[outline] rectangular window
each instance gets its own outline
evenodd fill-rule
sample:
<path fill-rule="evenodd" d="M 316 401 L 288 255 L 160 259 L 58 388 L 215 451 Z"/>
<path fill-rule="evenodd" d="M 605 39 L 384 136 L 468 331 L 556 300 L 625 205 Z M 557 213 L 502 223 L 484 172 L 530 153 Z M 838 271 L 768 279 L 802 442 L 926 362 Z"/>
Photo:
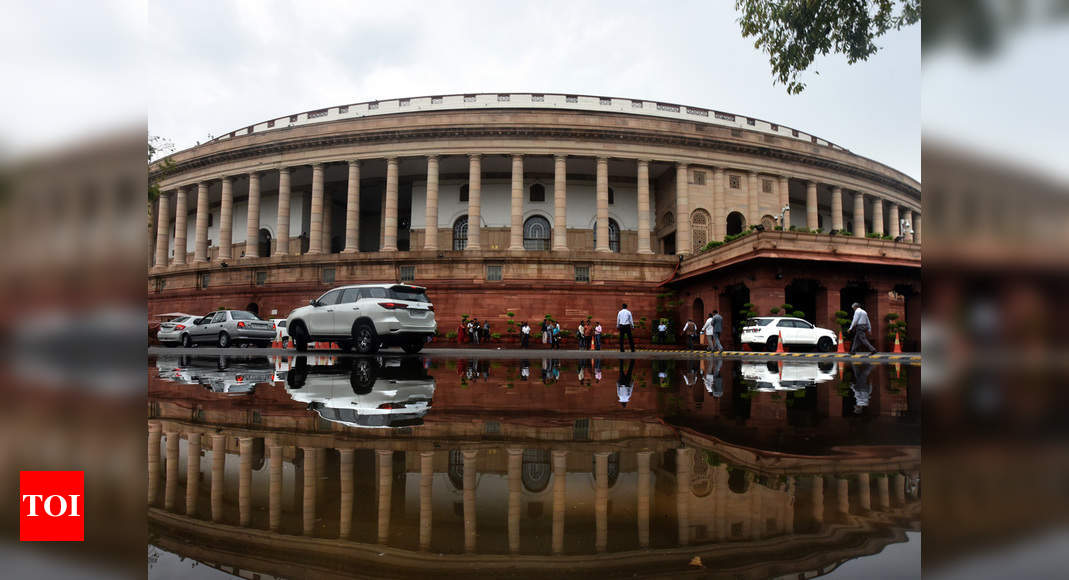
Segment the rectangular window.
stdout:
<path fill-rule="evenodd" d="M 613 103 L 612 102 L 611 98 L 608 98 L 602 97 L 600 98 L 599 99 L 599 104 L 602 105 L 610 105 Z"/>
<path fill-rule="evenodd" d="M 498 102 L 509 102 L 510 100 L 510 95 L 508 94 L 498 94 L 497 97 Z"/>
<path fill-rule="evenodd" d="M 773 193 L 773 181 L 767 179 L 762 181 L 762 189 L 763 193 Z"/>
<path fill-rule="evenodd" d="M 680 112 L 680 108 L 678 105 L 674 105 L 659 103 L 657 103 L 657 109 L 663 111 L 672 112 L 676 112 L 676 113 Z"/>
<path fill-rule="evenodd" d="M 705 185 L 705 171 L 693 171 L 693 183 L 697 185 Z"/>
<path fill-rule="evenodd" d="M 756 120 L 752 118 L 747 118 L 747 121 L 748 125 L 752 126 L 756 126 L 755 125 Z"/>
<path fill-rule="evenodd" d="M 324 283 L 331 284 L 335 282 L 335 268 L 331 267 L 327 268 L 323 268 L 321 274 L 321 281 Z"/>
<path fill-rule="evenodd" d="M 714 117 L 717 119 L 729 121 L 735 121 L 735 117 L 733 114 L 729 114 L 720 112 L 714 112 Z"/>
<path fill-rule="evenodd" d="M 779 126 L 776 124 L 770 124 L 770 127 L 772 131 L 777 131 L 778 133 Z"/>
<path fill-rule="evenodd" d="M 544 102 L 544 95 L 542 94 L 532 94 L 531 97 L 532 102 Z"/>
<path fill-rule="evenodd" d="M 267 271 L 257 271 L 255 274 L 255 284 L 259 286 L 265 285 L 267 278 Z"/>
<path fill-rule="evenodd" d="M 347 113 L 349 109 L 349 107 L 347 106 L 341 106 L 338 108 L 338 112 L 341 113 Z"/>
<path fill-rule="evenodd" d="M 298 115 L 291 115 L 289 118 L 290 123 L 297 122 L 298 118 Z"/>
<path fill-rule="evenodd" d="M 442 104 L 443 102 L 443 97 L 439 96 L 434 96 L 432 97 L 431 98 L 431 104 Z"/>
<path fill-rule="evenodd" d="M 267 127 L 269 128 L 273 128 L 275 125 L 275 121 L 273 120 L 269 121 L 268 120 Z"/>
<path fill-rule="evenodd" d="M 741 189 L 741 177 L 737 175 L 729 175 L 729 187 L 732 189 Z"/>
<path fill-rule="evenodd" d="M 378 102 L 372 102 L 368 104 L 368 109 L 371 110 L 376 110 L 380 107 Z"/>
<path fill-rule="evenodd" d="M 574 281 L 579 282 L 590 282 L 590 265 L 574 265 Z"/>
<path fill-rule="evenodd" d="M 689 107 L 688 106 L 686 110 L 688 114 L 701 116 L 708 117 L 708 111 L 703 109 Z"/>
<path fill-rule="evenodd" d="M 155 286 L 156 292 L 161 292 L 165 289 L 166 285 L 166 279 L 162 277 L 158 277 L 155 281 Z"/>
<path fill-rule="evenodd" d="M 464 95 L 463 99 L 465 103 L 471 103 L 476 102 L 476 95 L 472 94 L 468 94 L 470 95 Z"/>
<path fill-rule="evenodd" d="M 410 99 L 405 98 L 407 99 L 400 99 L 399 102 L 399 106 L 402 107 L 406 107 L 410 105 Z"/>
<path fill-rule="evenodd" d="M 643 108 L 643 101 L 637 100 L 632 100 L 631 104 L 632 108 Z"/>
<path fill-rule="evenodd" d="M 203 273 L 200 278 L 201 288 L 208 288 L 210 281 L 210 273 Z"/>
<path fill-rule="evenodd" d="M 566 98 L 566 102 L 569 103 L 577 103 L 578 101 L 578 97 L 574 95 L 567 95 Z"/>
<path fill-rule="evenodd" d="M 306 114 L 307 118 L 310 119 L 324 117 L 328 115 L 328 109 L 321 109 L 323 110 L 313 111 Z"/>
<path fill-rule="evenodd" d="M 502 281 L 502 265 L 487 265 L 486 276 L 487 281 Z"/>
<path fill-rule="evenodd" d="M 797 137 L 799 136 L 799 132 L 796 130 L 792 130 L 792 135 L 793 137 Z"/>
<path fill-rule="evenodd" d="M 401 282 L 409 282 L 414 281 L 415 277 L 415 265 L 407 265 L 405 266 L 399 266 L 399 278 Z"/>

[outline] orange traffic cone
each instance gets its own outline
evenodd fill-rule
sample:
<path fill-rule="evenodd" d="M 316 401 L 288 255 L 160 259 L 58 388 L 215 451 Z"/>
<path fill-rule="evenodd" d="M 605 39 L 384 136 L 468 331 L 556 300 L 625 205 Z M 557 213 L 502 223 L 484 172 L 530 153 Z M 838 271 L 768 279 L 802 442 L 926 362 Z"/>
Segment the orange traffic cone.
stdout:
<path fill-rule="evenodd" d="M 843 341 L 843 337 L 841 329 L 838 334 L 837 349 L 836 353 L 844 353 L 845 351 Z"/>
<path fill-rule="evenodd" d="M 779 335 L 777 342 L 776 353 L 784 353 L 785 351 L 783 343 L 782 333 L 780 330 Z"/>
<path fill-rule="evenodd" d="M 902 353 L 902 351 L 898 333 L 895 334 L 895 339 L 893 348 L 893 352 L 896 353 Z"/>

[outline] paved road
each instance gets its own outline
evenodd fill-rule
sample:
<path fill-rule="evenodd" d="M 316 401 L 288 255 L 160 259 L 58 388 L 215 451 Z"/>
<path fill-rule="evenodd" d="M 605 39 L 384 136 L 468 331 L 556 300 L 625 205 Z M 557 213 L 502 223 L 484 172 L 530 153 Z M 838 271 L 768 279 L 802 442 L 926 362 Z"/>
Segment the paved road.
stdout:
<path fill-rule="evenodd" d="M 746 360 L 800 360 L 893 363 L 921 365 L 921 355 L 916 353 L 878 353 L 874 355 L 841 353 L 805 353 L 797 352 L 779 353 L 728 351 L 715 355 L 705 351 L 689 350 L 639 350 L 633 353 L 614 350 L 595 351 L 534 349 L 482 349 L 426 348 L 419 355 L 441 358 L 524 359 L 584 359 L 591 358 L 612 359 L 625 358 L 648 359 L 686 359 L 718 356 L 725 359 Z M 252 348 L 223 348 L 211 347 L 180 348 L 149 347 L 148 355 L 254 356 L 295 356 L 301 354 L 314 355 L 361 356 L 336 350 L 321 349 L 298 353 L 292 349 Z M 400 348 L 383 349 L 380 354 L 405 356 Z"/>

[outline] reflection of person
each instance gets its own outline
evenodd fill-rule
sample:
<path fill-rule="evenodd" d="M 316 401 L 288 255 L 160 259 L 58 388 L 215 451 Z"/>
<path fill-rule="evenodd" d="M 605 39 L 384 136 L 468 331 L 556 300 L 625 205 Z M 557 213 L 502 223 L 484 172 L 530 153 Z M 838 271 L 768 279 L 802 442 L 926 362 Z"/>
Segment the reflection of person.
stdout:
<path fill-rule="evenodd" d="M 624 336 L 627 336 L 632 353 L 636 351 L 632 334 L 633 320 L 632 314 L 627 308 L 627 304 L 623 303 L 621 309 L 618 313 L 617 318 L 617 327 L 619 334 L 619 348 L 620 352 L 624 352 Z"/>
<path fill-rule="evenodd" d="M 718 398 L 722 396 L 723 392 L 723 380 L 721 374 L 721 370 L 723 363 L 723 359 L 717 358 L 707 370 L 704 380 L 706 391 Z"/>
<path fill-rule="evenodd" d="M 851 363 L 854 374 L 855 381 L 851 386 L 855 400 L 854 414 L 861 414 L 869 404 L 872 391 L 872 387 L 869 381 L 869 376 L 873 365 L 867 363 L 861 364 Z"/>
<path fill-rule="evenodd" d="M 594 370 L 595 380 L 599 383 L 602 379 L 602 371 L 601 366 L 602 362 L 601 359 L 595 359 L 594 364 Z"/>
<path fill-rule="evenodd" d="M 526 359 L 521 361 L 521 371 L 520 373 L 522 381 L 527 381 L 530 374 L 530 361 Z"/>
<path fill-rule="evenodd" d="M 624 361 L 620 358 L 619 365 L 620 372 L 617 384 L 618 399 L 622 407 L 626 407 L 631 397 L 633 390 L 632 371 L 633 373 L 635 363 L 634 359 L 630 359 L 625 370 Z"/>
<path fill-rule="evenodd" d="M 878 350 L 868 341 L 868 334 L 871 329 L 869 317 L 866 311 L 856 302 L 851 305 L 854 311 L 853 318 L 847 332 L 854 331 L 854 338 L 851 347 L 851 353 L 855 353 L 859 345 L 863 346 L 874 355 Z"/>

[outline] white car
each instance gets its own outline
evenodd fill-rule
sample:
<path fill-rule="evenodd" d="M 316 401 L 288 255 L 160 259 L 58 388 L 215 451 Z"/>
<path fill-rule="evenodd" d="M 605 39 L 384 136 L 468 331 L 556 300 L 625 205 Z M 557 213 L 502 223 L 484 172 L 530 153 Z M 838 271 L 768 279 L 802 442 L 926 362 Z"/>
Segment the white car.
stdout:
<path fill-rule="evenodd" d="M 281 343 L 282 348 L 286 348 L 289 337 L 287 329 L 287 319 L 277 318 L 279 319 L 269 319 L 275 325 L 276 331 L 276 335 L 275 342 Z"/>
<path fill-rule="evenodd" d="M 817 362 L 813 361 L 768 361 L 766 362 L 743 362 L 741 369 L 742 379 L 755 382 L 755 389 L 759 391 L 792 390 L 802 389 L 836 379 L 836 368 L 835 363 L 828 361 Z"/>
<path fill-rule="evenodd" d="M 837 343 L 836 335 L 833 331 L 818 327 L 802 319 L 793 317 L 756 317 L 748 320 L 747 325 L 742 328 L 741 342 L 758 348 L 763 347 L 770 351 L 775 351 L 781 334 L 785 346 L 800 346 L 813 347 L 822 352 L 829 352 L 834 349 Z"/>
<path fill-rule="evenodd" d="M 419 352 L 430 338 L 434 336 L 437 328 L 433 306 L 427 297 L 425 288 L 411 285 L 386 283 L 345 286 L 333 289 L 310 301 L 310 305 L 295 309 L 286 319 L 287 330 L 297 350 L 306 351 L 310 341 L 337 342 L 344 351 L 354 346 L 359 354 L 375 353 L 381 345 L 400 346 L 409 354 Z"/>

